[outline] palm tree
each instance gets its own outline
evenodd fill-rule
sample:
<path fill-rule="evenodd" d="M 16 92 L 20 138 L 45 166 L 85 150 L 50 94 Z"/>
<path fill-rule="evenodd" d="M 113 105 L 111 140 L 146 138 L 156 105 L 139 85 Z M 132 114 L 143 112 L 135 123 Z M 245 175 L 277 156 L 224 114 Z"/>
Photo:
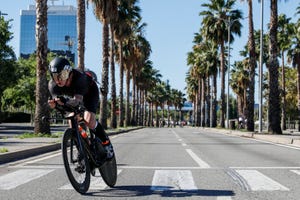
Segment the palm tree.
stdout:
<path fill-rule="evenodd" d="M 148 60 L 145 63 L 143 68 L 142 69 L 139 77 L 137 77 L 137 81 L 140 88 L 141 91 L 142 89 L 141 101 L 141 105 L 142 111 L 141 109 L 140 125 L 142 125 L 146 126 L 147 118 L 147 107 L 146 103 L 148 92 L 155 84 L 161 76 L 158 72 L 158 70 L 153 69 L 153 65 L 152 61 Z"/>
<path fill-rule="evenodd" d="M 294 36 L 292 42 L 293 42 L 292 46 L 293 47 L 288 50 L 288 58 L 289 62 L 292 62 L 293 67 L 296 67 L 297 69 L 297 91 L 298 105 L 297 103 L 298 109 L 298 119 L 300 115 L 300 34 L 298 30 L 300 29 L 300 20 L 298 20 L 294 27 Z M 297 14 L 300 14 L 300 6 L 298 7 L 297 8 Z M 298 130 L 300 131 L 300 126 L 298 126 Z"/>
<path fill-rule="evenodd" d="M 278 77 L 279 77 L 278 70 L 279 66 L 278 59 L 278 46 L 277 37 L 278 21 L 277 0 L 271 0 L 271 4 L 270 31 L 269 33 L 270 37 L 269 46 L 270 48 L 269 53 L 270 51 L 269 64 L 269 89 L 268 120 L 269 120 L 268 127 L 269 132 L 273 134 L 282 134 L 281 126 L 280 99 L 280 95 Z"/>
<path fill-rule="evenodd" d="M 200 116 L 201 110 L 200 111 L 201 106 L 201 88 L 202 90 L 201 83 L 201 79 L 199 75 L 198 64 L 199 66 L 199 61 L 202 61 L 197 57 L 199 57 L 199 53 L 197 53 L 197 50 L 202 49 L 198 47 L 201 46 L 197 44 L 193 46 L 193 51 L 188 53 L 187 59 L 187 63 L 190 67 L 188 75 L 189 77 L 189 82 L 192 83 L 193 89 L 195 89 L 195 97 L 194 116 L 195 126 L 200 126 L 201 122 L 201 114 Z M 202 42 L 201 39 L 200 42 Z"/>
<path fill-rule="evenodd" d="M 115 0 L 108 1 L 104 0 L 89 0 L 93 3 L 94 7 L 94 13 L 96 17 L 102 24 L 102 42 L 103 50 L 102 55 L 103 60 L 102 65 L 101 88 L 100 86 L 101 91 L 100 106 L 100 122 L 104 128 L 107 128 L 107 119 L 108 113 L 107 103 L 108 87 L 109 81 L 108 83 L 109 63 L 109 25 L 113 20 L 113 18 L 117 16 L 116 11 L 117 13 L 117 1 Z"/>
<path fill-rule="evenodd" d="M 112 24 L 110 29 L 111 31 L 111 38 L 110 59 L 110 69 L 111 87 L 111 108 L 110 123 L 110 127 L 114 129 L 115 128 L 117 127 L 116 107 L 116 103 L 117 101 L 116 96 L 116 92 L 115 73 L 115 48 L 114 31 Z"/>
<path fill-rule="evenodd" d="M 132 33 L 132 28 L 131 28 L 136 22 L 140 20 L 140 9 L 137 5 L 136 7 L 137 0 L 119 0 L 118 3 L 118 16 L 119 16 L 116 27 L 115 25 L 114 27 L 115 37 L 118 42 L 118 49 L 117 60 L 119 64 L 120 70 L 120 78 L 119 99 L 119 112 L 120 110 L 119 119 L 119 126 L 122 127 L 124 126 L 124 108 L 123 97 L 124 69 L 125 66 L 124 61 L 124 55 L 126 51 L 124 47 L 130 37 Z"/>
<path fill-rule="evenodd" d="M 249 31 L 248 42 L 249 62 L 249 74 L 250 78 L 248 95 L 247 102 L 247 110 L 246 114 L 247 124 L 247 130 L 250 131 L 254 131 L 254 97 L 255 79 L 256 59 L 255 45 L 254 32 L 253 17 L 252 4 L 252 0 L 247 0 L 248 4 L 248 17 Z"/>
<path fill-rule="evenodd" d="M 249 59 L 245 59 L 244 61 L 235 62 L 235 63 L 231 72 L 232 75 L 230 84 L 232 89 L 236 94 L 237 95 L 238 111 L 238 115 L 241 116 L 245 117 L 245 115 L 247 107 L 247 88 L 249 87 L 250 79 L 250 75 L 249 77 L 250 70 L 246 69 L 249 68 L 244 66 L 250 66 Z"/>
<path fill-rule="evenodd" d="M 50 133 L 50 126 L 49 122 L 46 122 L 41 119 L 44 117 L 49 117 L 50 113 L 49 112 L 47 100 L 48 100 L 48 93 L 44 91 L 48 91 L 47 72 L 48 67 L 47 60 L 47 53 L 48 49 L 47 46 L 48 42 L 47 35 L 47 0 L 37 0 L 36 3 L 36 57 L 37 63 L 36 72 L 37 76 L 36 89 L 36 103 L 35 116 L 34 123 L 35 121 L 34 133 Z"/>
<path fill-rule="evenodd" d="M 197 80 L 193 77 L 191 72 L 192 68 L 189 68 L 189 72 L 186 75 L 186 80 L 185 78 L 187 85 L 187 91 L 188 99 L 192 102 L 194 106 L 193 107 L 193 122 L 195 122 L 196 116 L 196 111 L 197 99 L 197 95 L 198 87 Z"/>
<path fill-rule="evenodd" d="M 77 35 L 78 41 L 78 46 L 77 50 L 78 54 L 78 68 L 84 71 L 85 66 L 84 65 L 84 59 L 85 41 L 85 31 L 86 13 L 85 4 L 85 0 L 77 0 L 77 27 L 78 37 Z"/>
<path fill-rule="evenodd" d="M 293 24 L 290 23 L 291 18 L 287 18 L 285 14 L 281 14 L 278 18 L 278 43 L 280 51 L 282 64 L 281 70 L 282 78 L 282 105 L 282 113 L 281 126 L 282 130 L 286 130 L 286 99 L 285 80 L 285 58 L 284 60 L 285 53 L 291 46 L 292 36 L 293 36 L 292 32 Z"/>
<path fill-rule="evenodd" d="M 186 95 L 179 90 L 175 89 L 173 90 L 174 102 L 173 102 L 175 109 L 175 117 L 174 117 L 176 121 L 181 121 L 182 119 L 182 108 L 186 100 L 185 96 Z M 179 115 L 177 118 L 176 115 L 177 109 L 178 107 Z"/>
<path fill-rule="evenodd" d="M 146 74 L 145 81 L 143 85 L 143 86 L 145 89 L 144 96 L 145 94 L 145 99 L 148 103 L 148 107 L 149 109 L 148 113 L 147 120 L 145 120 L 148 126 L 152 125 L 151 121 L 152 119 L 153 114 L 152 111 L 152 107 L 154 100 L 154 98 L 152 93 L 153 87 L 154 89 L 156 85 L 162 81 L 160 80 L 162 76 L 157 69 L 153 69 L 151 60 L 150 62 L 149 60 L 148 65 L 144 66 L 150 69 L 144 69 L 146 70 Z"/>
<path fill-rule="evenodd" d="M 204 35 L 210 40 L 213 41 L 220 46 L 221 52 L 220 60 L 221 84 L 221 117 L 220 122 L 221 127 L 225 127 L 225 112 L 226 108 L 225 103 L 225 54 L 225 42 L 228 38 L 227 31 L 230 25 L 231 30 L 230 35 L 230 42 L 233 42 L 233 37 L 231 34 L 231 32 L 240 36 L 242 24 L 238 21 L 242 18 L 242 14 L 240 10 L 232 10 L 236 0 L 210 0 L 210 3 L 201 4 L 203 7 L 207 7 L 208 10 L 199 13 L 204 17 L 202 22 Z"/>

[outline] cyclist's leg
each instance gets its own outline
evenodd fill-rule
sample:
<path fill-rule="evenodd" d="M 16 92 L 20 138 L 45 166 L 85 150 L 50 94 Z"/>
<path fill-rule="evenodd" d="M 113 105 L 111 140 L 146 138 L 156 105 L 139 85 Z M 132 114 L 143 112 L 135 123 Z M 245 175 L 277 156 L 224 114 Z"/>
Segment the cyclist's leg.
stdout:
<path fill-rule="evenodd" d="M 110 142 L 109 138 L 101 124 L 97 121 L 94 113 L 86 111 L 84 114 L 84 119 L 85 119 L 87 124 L 90 129 L 102 142 L 102 144 L 105 149 L 107 154 L 107 158 L 111 159 L 114 155 L 114 153 L 112 145 Z"/>

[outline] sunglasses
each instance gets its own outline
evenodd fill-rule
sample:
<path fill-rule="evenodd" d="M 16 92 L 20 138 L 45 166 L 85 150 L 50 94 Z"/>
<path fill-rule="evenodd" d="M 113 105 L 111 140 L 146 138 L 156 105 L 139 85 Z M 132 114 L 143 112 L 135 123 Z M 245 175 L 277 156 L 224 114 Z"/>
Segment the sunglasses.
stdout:
<path fill-rule="evenodd" d="M 52 73 L 52 78 L 56 81 L 64 81 L 68 79 L 69 77 L 69 70 L 63 70 L 59 73 Z"/>

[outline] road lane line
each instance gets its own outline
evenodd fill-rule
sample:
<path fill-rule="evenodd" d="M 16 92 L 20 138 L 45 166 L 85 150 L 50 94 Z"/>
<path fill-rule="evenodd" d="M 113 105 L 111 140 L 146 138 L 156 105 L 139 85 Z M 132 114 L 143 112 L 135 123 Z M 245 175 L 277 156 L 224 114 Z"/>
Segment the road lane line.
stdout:
<path fill-rule="evenodd" d="M 277 190 L 284 191 L 288 191 L 290 190 L 286 187 L 268 177 L 256 170 L 236 170 L 237 173 L 246 181 L 248 186 L 249 186 L 251 191 L 272 191 Z"/>
<path fill-rule="evenodd" d="M 156 170 L 153 177 L 152 183 L 151 190 L 156 191 L 177 190 L 181 191 L 186 190 L 197 190 L 197 188 L 195 185 L 191 171 L 187 170 Z"/>
<path fill-rule="evenodd" d="M 187 152 L 194 160 L 201 168 L 210 168 L 209 164 L 208 164 L 200 158 L 190 149 L 186 149 Z"/>
<path fill-rule="evenodd" d="M 0 177 L 0 189 L 3 190 L 9 190 L 17 187 L 21 185 L 29 182 L 33 180 L 41 177 L 55 170 L 51 170 L 33 169 L 21 169 L 8 174 L 4 175 Z"/>

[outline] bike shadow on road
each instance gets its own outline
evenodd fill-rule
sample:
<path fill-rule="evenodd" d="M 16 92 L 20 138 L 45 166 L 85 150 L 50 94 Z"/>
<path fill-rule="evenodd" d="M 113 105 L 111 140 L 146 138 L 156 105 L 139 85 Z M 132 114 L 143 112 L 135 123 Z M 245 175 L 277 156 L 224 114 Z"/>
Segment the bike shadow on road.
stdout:
<path fill-rule="evenodd" d="M 187 190 L 183 190 L 173 189 L 172 187 L 162 186 L 165 189 L 161 191 L 156 191 L 150 190 L 151 186 L 139 185 L 134 185 L 130 186 L 118 186 L 111 188 L 103 190 L 96 191 L 92 191 L 85 194 L 89 196 L 106 197 L 132 197 L 143 196 L 158 195 L 162 197 L 182 197 L 203 196 L 213 197 L 224 196 L 235 196 L 235 193 L 231 190 L 213 190 L 205 189 Z"/>

